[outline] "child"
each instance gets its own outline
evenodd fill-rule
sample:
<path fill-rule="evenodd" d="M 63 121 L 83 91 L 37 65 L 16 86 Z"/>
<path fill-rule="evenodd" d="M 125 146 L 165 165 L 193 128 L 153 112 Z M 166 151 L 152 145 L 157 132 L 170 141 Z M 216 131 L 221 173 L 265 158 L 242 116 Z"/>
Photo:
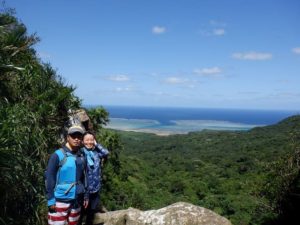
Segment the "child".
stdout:
<path fill-rule="evenodd" d="M 84 147 L 83 148 L 87 161 L 87 174 L 88 182 L 89 202 L 88 206 L 86 210 L 86 225 L 93 224 L 94 215 L 97 211 L 98 206 L 100 201 L 100 196 L 99 196 L 101 188 L 101 165 L 103 160 L 107 158 L 109 151 L 96 142 L 95 135 L 91 132 L 84 132 L 83 139 L 83 143 Z"/>

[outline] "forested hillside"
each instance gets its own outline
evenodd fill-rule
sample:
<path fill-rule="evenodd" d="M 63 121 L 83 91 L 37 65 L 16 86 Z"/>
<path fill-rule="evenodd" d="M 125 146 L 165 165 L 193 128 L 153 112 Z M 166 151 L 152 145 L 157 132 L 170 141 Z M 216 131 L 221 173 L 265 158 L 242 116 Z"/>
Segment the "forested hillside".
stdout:
<path fill-rule="evenodd" d="M 44 213 L 45 208 L 42 203 L 44 198 L 43 174 L 47 158 L 48 152 L 57 147 L 60 133 L 65 121 L 68 119 L 66 110 L 78 107 L 80 102 L 73 94 L 73 87 L 64 85 L 60 78 L 49 64 L 43 64 L 38 57 L 32 46 L 39 40 L 36 36 L 27 34 L 25 26 L 21 23 L 10 13 L 0 13 L 0 134 L 1 143 L 0 148 L 1 185 L 0 189 L 1 193 L 0 198 L 1 205 L 0 210 L 0 220 L 2 224 L 31 224 L 39 222 L 39 215 Z"/>
<path fill-rule="evenodd" d="M 179 201 L 184 201 L 208 208 L 228 218 L 235 224 L 275 224 L 281 214 L 286 213 L 284 210 L 295 207 L 286 205 L 290 202 L 291 193 L 295 190 L 295 185 L 299 172 L 299 152 L 300 116 L 293 116 L 273 126 L 255 128 L 246 132 L 207 131 L 191 133 L 183 135 L 160 136 L 149 134 L 130 132 L 119 132 L 124 146 L 124 150 L 121 155 L 121 175 L 122 179 L 118 189 L 118 202 L 113 206 L 120 208 L 131 206 L 143 209 L 158 208 Z"/>
<path fill-rule="evenodd" d="M 25 26 L 16 18 L 11 10 L 0 11 L 0 144 L 0 224 L 46 224 L 47 216 L 47 209 L 44 190 L 44 172 L 47 163 L 48 155 L 61 145 L 64 126 L 69 119 L 68 111 L 79 109 L 81 102 L 74 94 L 74 87 L 65 84 L 50 64 L 45 64 L 40 60 L 33 47 L 39 40 L 37 36 L 28 34 Z M 108 131 L 100 130 L 99 139 L 111 152 L 111 159 L 107 169 L 111 177 L 118 166 L 117 150 L 120 148 L 118 138 L 115 134 Z M 102 108 L 89 110 L 90 116 L 96 130 L 108 121 L 108 113 Z"/>
<path fill-rule="evenodd" d="M 235 224 L 268 224 L 281 215 L 284 221 L 286 210 L 290 212 L 298 202 L 294 194 L 299 194 L 298 178 L 299 172 L 299 158 L 300 116 L 291 117 L 273 126 L 256 128 L 247 132 L 204 131 L 182 135 L 160 136 L 131 132 L 113 132 L 102 127 L 108 120 L 109 115 L 103 108 L 89 109 L 89 115 L 98 133 L 97 139 L 112 152 L 104 169 L 104 187 L 102 195 L 103 202 L 108 210 L 123 209 L 130 206 L 142 209 L 159 208 L 178 201 L 185 201 L 211 209 L 227 217 Z M 0 11 L 0 170 L 0 224 L 45 224 L 47 211 L 44 193 L 44 183 L 43 176 L 49 154 L 60 145 L 62 130 L 68 118 L 68 110 L 80 108 L 81 102 L 74 94 L 74 87 L 65 84 L 62 79 L 50 65 L 42 62 L 34 50 L 34 44 L 39 41 L 37 36 L 28 34 L 24 25 L 8 10 Z"/>

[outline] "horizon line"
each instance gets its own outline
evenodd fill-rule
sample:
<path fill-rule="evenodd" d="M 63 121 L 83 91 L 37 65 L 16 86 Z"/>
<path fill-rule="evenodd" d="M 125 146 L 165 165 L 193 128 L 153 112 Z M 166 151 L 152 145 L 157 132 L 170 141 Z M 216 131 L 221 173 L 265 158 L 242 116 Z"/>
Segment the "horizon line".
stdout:
<path fill-rule="evenodd" d="M 295 112 L 299 114 L 300 114 L 300 109 L 289 109 L 269 108 L 247 108 L 229 107 L 225 108 L 225 107 L 209 107 L 189 106 L 171 106 L 151 105 L 125 105 L 107 104 L 82 104 L 82 106 L 87 108 L 100 107 L 123 107 L 142 108 L 163 108 L 190 109 L 201 109 L 206 110 L 208 109 L 213 110 L 211 109 L 218 110 L 236 110 L 255 111 L 278 111 Z"/>

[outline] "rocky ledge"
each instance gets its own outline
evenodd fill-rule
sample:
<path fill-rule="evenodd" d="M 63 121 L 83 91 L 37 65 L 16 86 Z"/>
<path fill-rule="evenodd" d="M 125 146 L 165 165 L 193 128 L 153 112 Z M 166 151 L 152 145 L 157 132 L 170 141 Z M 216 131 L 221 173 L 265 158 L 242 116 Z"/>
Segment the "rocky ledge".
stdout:
<path fill-rule="evenodd" d="M 124 210 L 113 211 L 105 213 L 97 213 L 95 217 L 94 224 L 113 225 L 231 225 L 231 222 L 227 219 L 219 215 L 212 211 L 202 207 L 196 206 L 192 204 L 183 202 L 179 202 L 157 210 L 141 211 L 137 209 L 131 208 Z"/>

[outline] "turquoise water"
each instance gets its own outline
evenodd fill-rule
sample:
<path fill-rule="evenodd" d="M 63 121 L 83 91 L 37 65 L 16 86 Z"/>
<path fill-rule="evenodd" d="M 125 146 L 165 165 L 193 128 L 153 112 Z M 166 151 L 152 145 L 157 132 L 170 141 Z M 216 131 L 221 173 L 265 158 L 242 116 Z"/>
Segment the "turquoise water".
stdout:
<path fill-rule="evenodd" d="M 158 120 L 135 119 L 115 118 L 111 118 L 108 126 L 106 127 L 109 128 L 119 130 L 152 133 L 163 135 L 176 134 L 183 134 L 194 131 L 200 131 L 205 129 L 216 130 L 248 130 L 254 127 L 259 126 L 263 125 L 254 125 L 237 123 L 226 121 L 201 120 L 179 120 L 169 121 L 173 124 L 165 125 L 161 124 Z"/>
<path fill-rule="evenodd" d="M 210 109 L 192 108 L 148 107 L 118 106 L 105 106 L 105 109 L 110 113 L 110 122 L 107 127 L 113 129 L 130 131 L 154 133 L 161 135 L 178 134 L 182 134 L 194 131 L 200 131 L 205 129 L 216 130 L 246 131 L 254 127 L 263 126 L 277 123 L 281 120 L 293 115 L 299 114 L 299 111 L 269 110 L 250 110 L 228 109 Z"/>

